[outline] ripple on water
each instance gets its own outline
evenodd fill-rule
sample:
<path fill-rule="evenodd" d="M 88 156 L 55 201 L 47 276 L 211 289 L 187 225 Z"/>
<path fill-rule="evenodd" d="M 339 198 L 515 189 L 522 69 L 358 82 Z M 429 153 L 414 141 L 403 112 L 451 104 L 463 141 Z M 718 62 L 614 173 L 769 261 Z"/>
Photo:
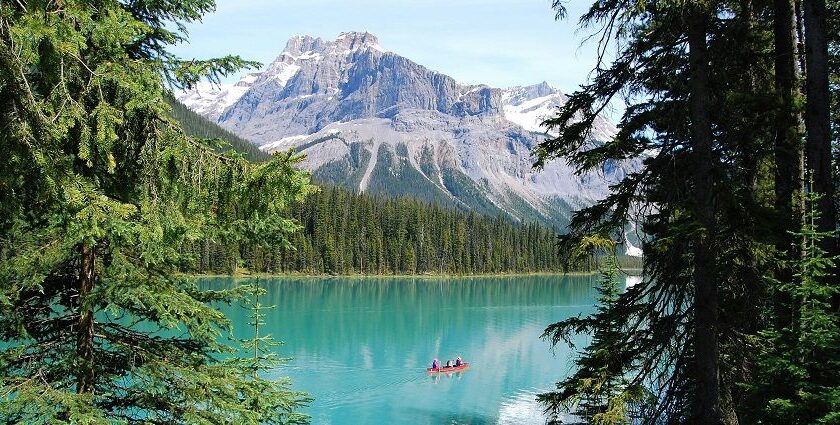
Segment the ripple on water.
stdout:
<path fill-rule="evenodd" d="M 507 279 L 469 279 L 425 280 L 415 284 L 410 281 L 379 279 L 368 285 L 367 279 L 266 279 L 264 303 L 278 306 L 267 313 L 265 332 L 286 342 L 276 354 L 294 359 L 271 373 L 272 377 L 290 376 L 294 389 L 309 392 L 315 399 L 304 411 L 312 416 L 312 424 L 351 425 L 367 423 L 454 424 L 486 425 L 497 424 L 544 424 L 545 417 L 534 396 L 568 375 L 572 354 L 566 345 L 558 345 L 553 352 L 540 336 L 549 323 L 592 312 L 596 294 L 591 279 L 582 277 L 530 276 Z M 475 366 L 458 376 L 429 376 L 424 369 L 433 358 L 454 359 L 458 354 Z M 235 335 L 246 337 L 252 334 L 250 312 L 240 306 L 220 306 L 232 321 Z M 203 282 L 209 289 L 232 285 L 231 281 L 210 279 Z M 586 342 L 583 336 L 576 343 Z"/>
<path fill-rule="evenodd" d="M 513 395 L 505 398 L 499 409 L 498 420 L 498 425 L 515 425 L 538 424 L 544 424 L 546 420 L 546 416 L 543 412 L 543 408 L 536 400 L 536 391 L 521 391 Z"/>

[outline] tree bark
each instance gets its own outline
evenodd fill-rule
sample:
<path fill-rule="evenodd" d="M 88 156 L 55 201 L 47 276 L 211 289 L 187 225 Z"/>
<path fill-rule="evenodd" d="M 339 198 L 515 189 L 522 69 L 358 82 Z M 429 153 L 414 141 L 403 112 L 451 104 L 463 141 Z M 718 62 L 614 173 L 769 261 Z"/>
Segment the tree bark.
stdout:
<path fill-rule="evenodd" d="M 694 269 L 693 281 L 695 290 L 694 309 L 694 344 L 696 385 L 693 403 L 693 424 L 721 425 L 719 366 L 719 344 L 717 332 L 718 324 L 718 289 L 716 278 L 712 232 L 715 228 L 714 180 L 713 175 L 714 165 L 713 136 L 710 115 L 709 59 L 707 53 L 707 15 L 700 5 L 690 4 L 687 18 L 687 30 L 690 66 L 690 104 L 692 149 L 695 159 L 693 200 L 696 218 L 700 227 L 693 239 Z"/>
<path fill-rule="evenodd" d="M 795 6 L 792 0 L 774 0 L 775 83 L 779 104 L 776 122 L 774 151 L 776 167 L 775 174 L 775 208 L 779 213 L 783 228 L 779 233 L 780 239 L 777 244 L 777 249 L 781 252 L 786 252 L 789 259 L 793 260 L 799 258 L 797 239 L 787 232 L 798 231 L 802 213 L 800 206 L 800 194 L 802 186 L 803 162 L 803 155 L 801 131 L 801 115 L 796 105 L 799 94 L 799 76 L 796 58 Z"/>
<path fill-rule="evenodd" d="M 802 0 L 794 0 L 796 43 L 796 51 L 797 61 L 799 68 L 799 75 L 804 75 L 806 71 L 805 54 L 804 55 L 805 48 L 804 25 L 802 6 Z"/>
<path fill-rule="evenodd" d="M 819 209 L 820 216 L 817 222 L 817 229 L 822 232 L 835 231 L 836 215 L 834 204 L 834 191 L 831 158 L 831 128 L 828 45 L 827 37 L 826 6 L 825 0 L 804 0 L 804 9 L 806 76 L 806 100 L 805 125 L 807 134 L 806 145 L 808 177 L 812 182 L 811 191 L 820 194 Z M 835 238 L 825 238 L 823 248 L 831 254 L 837 254 L 837 242 Z"/>
<path fill-rule="evenodd" d="M 797 17 L 795 0 L 774 0 L 774 48 L 775 56 L 774 67 L 775 87 L 777 102 L 775 125 L 774 155 L 775 165 L 774 185 L 775 197 L 774 204 L 780 228 L 777 233 L 776 250 L 792 263 L 800 259 L 802 252 L 802 239 L 791 233 L 799 230 L 803 219 L 803 199 L 801 195 L 803 184 L 804 156 L 802 138 L 802 125 L 801 108 L 797 106 L 800 99 L 800 78 L 797 49 Z M 777 326 L 782 327 L 791 325 L 794 321 L 792 307 L 796 305 L 795 300 L 783 292 L 777 292 L 773 299 L 773 308 Z M 776 279 L 783 282 L 793 282 L 794 272 L 789 266 L 780 266 L 775 272 Z"/>
<path fill-rule="evenodd" d="M 79 368 L 77 372 L 77 393 L 92 393 L 94 388 L 94 369 L 93 348 L 94 328 L 93 311 L 87 304 L 87 298 L 94 288 L 95 272 L 95 252 L 93 247 L 89 247 L 83 244 L 80 248 L 81 258 L 80 273 L 78 281 L 78 288 L 79 318 L 77 334 L 77 354 L 79 361 Z"/>

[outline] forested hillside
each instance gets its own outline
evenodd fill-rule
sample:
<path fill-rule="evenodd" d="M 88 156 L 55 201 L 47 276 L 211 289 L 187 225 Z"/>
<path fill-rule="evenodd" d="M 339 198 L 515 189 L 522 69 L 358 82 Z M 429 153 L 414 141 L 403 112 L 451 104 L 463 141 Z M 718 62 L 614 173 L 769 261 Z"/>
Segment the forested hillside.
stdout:
<path fill-rule="evenodd" d="M 303 203 L 292 208 L 292 215 L 303 227 L 293 237 L 292 248 L 279 246 L 270 249 L 228 244 L 207 240 L 183 248 L 194 259 L 182 266 L 183 271 L 203 273 L 231 273 L 242 267 L 250 272 L 273 273 L 344 274 L 465 274 L 563 271 L 565 264 L 556 246 L 557 232 L 538 223 L 518 224 L 508 216 L 491 216 L 452 208 L 451 204 L 432 203 L 405 197 L 359 194 L 331 185 L 312 195 Z M 227 140 L 230 149 L 243 153 L 248 160 L 261 161 L 270 156 L 244 140 L 193 112 L 176 100 L 170 99 L 172 113 L 189 135 Z M 620 264 L 639 269 L 641 260 L 630 257 L 620 257 Z M 568 265 L 572 270 L 588 270 L 594 266 L 589 261 Z"/>
<path fill-rule="evenodd" d="M 205 118 L 195 113 L 171 96 L 167 96 L 167 102 L 171 108 L 171 114 L 181 125 L 185 133 L 191 136 L 209 139 L 219 139 L 227 142 L 228 146 L 220 146 L 216 150 L 234 150 L 243 154 L 245 158 L 251 161 L 266 161 L 271 155 L 262 151 L 252 143 L 209 121 Z"/>
<path fill-rule="evenodd" d="M 208 240 L 185 248 L 195 258 L 192 263 L 184 265 L 185 271 L 207 273 L 231 273 L 238 266 L 253 272 L 296 272 L 318 274 L 464 274 L 563 271 L 563 261 L 556 246 L 557 236 L 553 230 L 536 224 L 518 224 L 501 217 L 490 217 L 468 212 L 456 211 L 406 198 L 388 198 L 355 193 L 334 187 L 324 187 L 321 191 L 308 197 L 303 203 L 292 208 L 292 217 L 300 222 L 302 229 L 290 238 L 294 248 L 277 247 L 269 249 L 215 243 Z M 640 259 L 622 256 L 621 261 L 625 267 L 640 267 Z M 595 265 L 584 261 L 571 267 L 583 271 Z"/>

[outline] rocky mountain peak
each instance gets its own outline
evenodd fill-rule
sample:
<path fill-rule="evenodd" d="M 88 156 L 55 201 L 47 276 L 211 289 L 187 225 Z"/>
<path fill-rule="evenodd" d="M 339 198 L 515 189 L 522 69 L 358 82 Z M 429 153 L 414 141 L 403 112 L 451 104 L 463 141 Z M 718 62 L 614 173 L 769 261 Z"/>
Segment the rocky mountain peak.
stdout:
<path fill-rule="evenodd" d="M 565 97 L 561 91 L 551 86 L 547 82 L 543 81 L 544 82 L 534 85 L 513 87 L 506 89 L 503 96 L 505 101 L 511 105 L 520 105 L 525 102 L 531 101 L 535 99 L 549 97 L 557 97 L 562 100 L 565 100 Z"/>
<path fill-rule="evenodd" d="M 355 190 L 418 198 L 487 213 L 506 215 L 521 221 L 537 220 L 561 227 L 568 223 L 569 211 L 605 196 L 609 185 L 634 167 L 621 165 L 589 175 L 579 176 L 562 161 L 552 162 L 539 172 L 532 169 L 532 149 L 546 136 L 543 122 L 568 100 L 563 93 L 546 82 L 526 86 L 497 88 L 481 84 L 460 84 L 456 80 L 382 48 L 377 37 L 367 32 L 344 32 L 332 41 L 308 36 L 293 36 L 277 59 L 261 72 L 246 75 L 239 83 L 202 92 L 198 90 L 182 93 L 178 98 L 194 110 L 268 151 L 294 148 L 308 155 L 303 166 L 312 171 L 317 180 L 346 186 Z M 608 140 L 616 130 L 607 120 L 599 119 L 593 132 L 593 140 Z"/>
<path fill-rule="evenodd" d="M 300 35 L 292 37 L 288 40 L 284 49 L 275 61 L 288 62 L 300 58 L 308 59 L 315 56 L 336 55 L 345 55 L 355 51 L 370 49 L 376 50 L 380 52 L 385 52 L 375 35 L 367 32 L 343 32 L 334 40 L 325 40 L 306 35 Z"/>
<path fill-rule="evenodd" d="M 324 42 L 321 38 L 317 38 L 307 35 L 299 35 L 292 37 L 288 40 L 284 49 L 281 54 L 281 58 L 283 53 L 287 53 L 296 56 L 309 51 L 315 51 L 320 49 Z"/>
<path fill-rule="evenodd" d="M 380 45 L 377 37 L 369 32 L 341 32 L 334 42 L 334 43 L 349 50 L 357 50 L 365 48 L 372 48 L 376 50 L 384 50 Z"/>

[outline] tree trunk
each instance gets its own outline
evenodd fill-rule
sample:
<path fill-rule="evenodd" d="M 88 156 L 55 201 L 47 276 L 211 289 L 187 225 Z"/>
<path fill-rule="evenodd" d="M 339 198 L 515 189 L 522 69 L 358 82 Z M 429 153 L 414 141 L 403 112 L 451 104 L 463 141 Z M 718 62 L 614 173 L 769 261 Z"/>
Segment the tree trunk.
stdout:
<path fill-rule="evenodd" d="M 736 401 L 733 396 L 732 388 L 734 387 L 733 383 L 724 378 L 721 383 L 721 396 L 720 400 L 721 412 L 721 423 L 724 425 L 738 425 L 739 421 L 736 410 Z"/>
<path fill-rule="evenodd" d="M 715 228 L 715 209 L 713 187 L 713 171 L 714 167 L 713 136 L 710 117 L 709 67 L 707 53 L 707 16 L 702 7 L 696 4 L 690 4 L 687 19 L 687 30 L 690 66 L 690 104 L 692 148 L 695 159 L 693 200 L 696 218 L 700 227 L 693 239 L 695 297 L 694 302 L 694 344 L 696 385 L 693 403 L 693 424 L 721 425 L 718 350 L 718 289 L 716 279 L 712 232 Z"/>
<path fill-rule="evenodd" d="M 791 234 L 800 228 L 803 217 L 803 207 L 801 193 L 803 185 L 803 152 L 801 120 L 801 110 L 798 106 L 800 97 L 800 77 L 797 58 L 797 27 L 796 6 L 794 0 L 774 0 L 774 11 L 775 89 L 778 103 L 775 123 L 774 158 L 776 164 L 774 177 L 775 205 L 781 229 L 777 232 L 776 249 L 790 262 L 798 261 L 802 252 L 801 239 Z M 777 326 L 781 328 L 793 324 L 792 306 L 796 305 L 794 300 L 784 292 L 777 292 L 773 299 L 773 307 Z M 775 277 L 781 282 L 793 282 L 794 272 L 787 266 L 781 266 L 775 273 Z"/>
<path fill-rule="evenodd" d="M 79 368 L 77 372 L 77 393 L 89 393 L 94 391 L 94 370 L 93 347 L 94 328 L 93 311 L 87 303 L 89 294 L 93 291 L 95 276 L 95 252 L 93 247 L 89 247 L 83 244 L 80 248 L 81 258 L 80 272 L 78 283 L 79 318 L 77 336 L 77 354 L 79 361 Z"/>
<path fill-rule="evenodd" d="M 806 71 L 805 53 L 804 55 L 805 47 L 804 24 L 802 6 L 802 0 L 794 0 L 795 9 L 796 41 L 796 55 L 799 68 L 799 75 L 804 75 Z"/>
<path fill-rule="evenodd" d="M 831 165 L 831 125 L 829 79 L 828 46 L 826 26 L 826 0 L 804 0 L 804 9 L 806 73 L 806 109 L 805 114 L 807 165 L 809 179 L 812 183 L 811 191 L 819 194 L 823 197 L 819 201 L 819 219 L 817 223 L 817 229 L 822 232 L 834 231 L 836 214 L 834 204 L 834 191 Z M 832 255 L 837 253 L 837 242 L 835 238 L 825 238 L 822 247 Z"/>
<path fill-rule="evenodd" d="M 774 0 L 775 79 L 775 83 L 779 104 L 779 110 L 776 121 L 774 154 L 776 163 L 775 178 L 775 208 L 779 213 L 783 228 L 779 233 L 780 237 L 777 248 L 781 252 L 787 252 L 787 257 L 792 260 L 799 258 L 796 240 L 789 232 L 798 230 L 801 218 L 800 197 L 803 156 L 801 136 L 801 118 L 797 106 L 799 75 L 797 71 L 794 2 L 790 0 Z"/>

